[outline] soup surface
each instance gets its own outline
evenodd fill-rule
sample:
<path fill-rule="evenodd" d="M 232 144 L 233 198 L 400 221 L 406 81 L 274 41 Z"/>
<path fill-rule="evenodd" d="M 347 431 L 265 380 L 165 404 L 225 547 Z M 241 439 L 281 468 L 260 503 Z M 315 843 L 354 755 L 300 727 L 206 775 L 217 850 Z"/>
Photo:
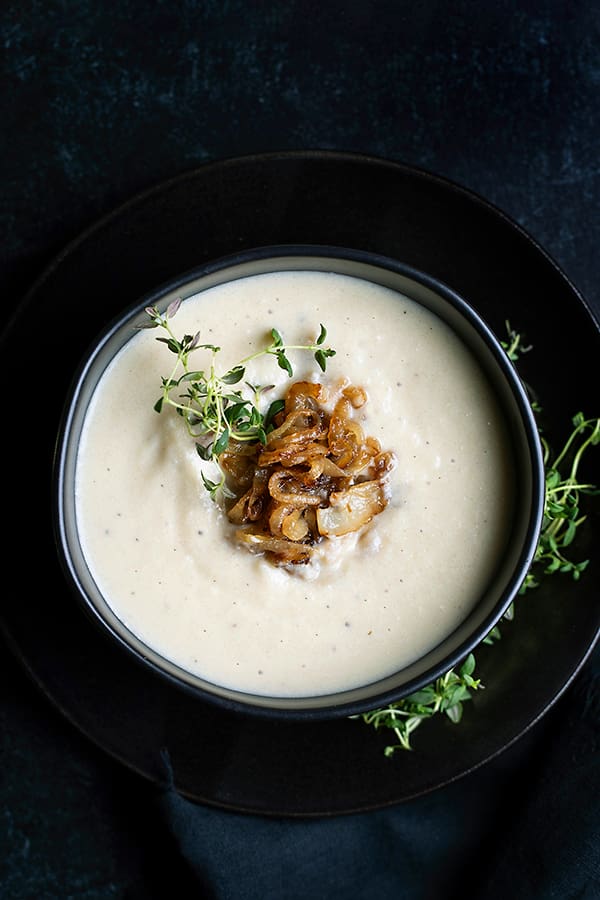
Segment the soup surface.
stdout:
<path fill-rule="evenodd" d="M 278 328 L 286 344 L 303 344 L 316 339 L 321 321 L 328 328 L 327 343 L 337 351 L 323 374 L 309 353 L 290 351 L 295 379 L 318 381 L 333 389 L 344 379 L 367 390 L 368 402 L 357 413 L 364 431 L 397 457 L 389 481 L 390 503 L 361 533 L 323 540 L 312 563 L 286 570 L 235 544 L 233 526 L 205 489 L 201 473 L 214 478 L 214 465 L 200 459 L 180 417 L 167 407 L 159 416 L 152 408 L 160 393 L 161 376 L 168 376 L 176 358 L 157 340 L 157 330 L 137 331 L 104 372 L 86 415 L 76 467 L 76 513 L 83 551 L 100 590 L 119 619 L 144 642 L 185 669 L 226 687 L 272 696 L 305 696 L 341 691 L 385 676 L 417 659 L 447 636 L 470 610 L 491 577 L 510 526 L 511 466 L 504 426 L 488 384 L 466 347 L 440 319 L 413 300 L 364 279 L 324 272 L 286 271 L 242 278 L 186 298 L 171 324 L 176 335 L 200 333 L 200 341 L 221 346 L 216 362 L 223 372 L 269 342 L 271 328 Z M 251 363 L 246 374 L 251 383 L 273 385 L 265 403 L 280 395 L 291 382 L 272 356 Z M 197 369 L 210 362 L 208 352 L 199 348 L 192 358 Z"/>

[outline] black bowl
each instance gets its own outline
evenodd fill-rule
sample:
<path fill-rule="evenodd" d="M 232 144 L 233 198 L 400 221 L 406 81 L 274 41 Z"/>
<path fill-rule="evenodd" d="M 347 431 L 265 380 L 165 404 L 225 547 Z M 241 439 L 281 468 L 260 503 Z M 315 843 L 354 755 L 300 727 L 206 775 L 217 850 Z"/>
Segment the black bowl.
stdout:
<path fill-rule="evenodd" d="M 129 308 L 109 324 L 86 355 L 72 383 L 59 430 L 54 467 L 54 521 L 59 557 L 68 581 L 87 613 L 106 635 L 140 663 L 176 685 L 226 709 L 265 716 L 295 719 L 322 719 L 358 714 L 387 704 L 415 692 L 460 663 L 481 642 L 510 607 L 531 565 L 541 529 L 544 500 L 544 466 L 538 431 L 527 392 L 501 344 L 481 316 L 465 300 L 440 281 L 395 260 L 372 253 L 327 246 L 287 245 L 258 248 L 215 260 L 155 290 Z M 143 309 L 151 305 L 163 310 L 183 291 L 186 295 L 245 276 L 290 269 L 327 271 L 359 277 L 393 289 L 422 304 L 447 323 L 470 349 L 494 389 L 506 423 L 512 447 L 517 502 L 505 552 L 487 589 L 462 623 L 437 646 L 410 665 L 382 680 L 333 694 L 288 698 L 249 694 L 213 684 L 177 666 L 142 641 L 121 622 L 102 595 L 86 563 L 78 535 L 75 508 L 75 461 L 85 414 L 96 385 L 110 361 L 147 319 Z"/>

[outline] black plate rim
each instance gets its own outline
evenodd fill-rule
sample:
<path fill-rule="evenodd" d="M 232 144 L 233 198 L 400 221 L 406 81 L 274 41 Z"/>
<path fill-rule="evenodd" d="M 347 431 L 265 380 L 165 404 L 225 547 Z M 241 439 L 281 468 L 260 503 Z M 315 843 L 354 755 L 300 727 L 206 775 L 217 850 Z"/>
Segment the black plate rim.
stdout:
<path fill-rule="evenodd" d="M 184 181 L 191 180 L 212 168 L 219 169 L 241 164 L 250 165 L 258 161 L 329 159 L 359 163 L 400 171 L 412 176 L 444 186 L 448 190 L 461 194 L 486 208 L 529 242 L 556 271 L 574 293 L 599 331 L 600 327 L 586 298 L 560 265 L 537 239 L 515 219 L 483 195 L 453 179 L 420 166 L 386 158 L 382 156 L 357 152 L 315 148 L 251 153 L 212 159 L 152 184 L 134 193 L 92 221 L 62 247 L 41 270 L 30 286 L 5 326 L 0 339 L 4 338 L 4 332 L 9 330 L 13 321 L 20 317 L 42 285 L 61 264 L 78 246 L 87 242 L 91 237 L 132 208 Z"/>
<path fill-rule="evenodd" d="M 505 221 L 511 229 L 518 231 L 537 252 L 550 264 L 593 323 L 596 332 L 600 331 L 600 327 L 585 299 L 558 264 L 530 234 L 501 210 L 473 191 L 455 182 L 424 169 L 374 156 L 334 151 L 309 150 L 276 152 L 213 160 L 172 177 L 136 194 L 97 220 L 66 245 L 41 272 L 28 291 L 6 326 L 3 338 L 10 330 L 11 324 L 27 313 L 29 306 L 44 283 L 73 251 L 134 206 L 180 182 L 190 179 L 212 167 L 219 168 L 258 161 L 289 159 L 339 159 L 400 170 L 405 174 L 437 183 L 478 203 Z M 584 654 L 574 663 L 569 676 L 560 689 L 514 737 L 468 767 L 464 767 L 453 776 L 433 785 L 372 805 L 362 803 L 357 807 L 348 806 L 340 809 L 295 812 L 287 809 L 268 810 L 256 808 L 235 802 L 231 804 L 182 789 L 178 792 L 189 799 L 226 809 L 263 815 L 268 814 L 298 817 L 333 815 L 358 812 L 397 804 L 448 784 L 479 768 L 505 751 L 533 728 L 570 686 L 591 654 L 600 636 L 600 627 L 591 640 Z M 32 680 L 75 728 L 96 743 L 94 736 L 86 731 L 48 691 L 21 653 L 0 616 L 0 626 L 9 645 Z M 142 776 L 155 782 L 156 778 L 138 767 L 111 748 L 104 747 L 108 754 Z"/>

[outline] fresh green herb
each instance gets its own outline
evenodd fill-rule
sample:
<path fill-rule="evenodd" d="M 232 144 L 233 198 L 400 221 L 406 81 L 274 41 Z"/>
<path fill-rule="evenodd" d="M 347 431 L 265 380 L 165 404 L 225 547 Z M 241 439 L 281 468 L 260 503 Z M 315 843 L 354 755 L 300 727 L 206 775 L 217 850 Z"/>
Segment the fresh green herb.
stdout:
<path fill-rule="evenodd" d="M 267 443 L 267 435 L 273 426 L 273 418 L 281 408 L 283 401 L 275 400 L 263 415 L 258 402 L 273 385 L 262 386 L 245 382 L 246 395 L 239 389 L 231 389 L 245 378 L 247 364 L 261 356 L 274 355 L 279 367 L 292 377 L 293 368 L 287 353 L 292 350 L 311 352 L 322 371 L 326 370 L 327 359 L 335 355 L 335 350 L 324 345 L 328 333 L 321 323 L 319 335 L 314 342 L 303 345 L 286 345 L 277 329 L 271 329 L 269 345 L 243 359 L 224 374 L 218 374 L 215 367 L 216 358 L 221 348 L 207 343 L 200 343 L 200 333 L 177 338 L 171 328 L 170 321 L 180 308 L 181 302 L 179 298 L 171 303 L 163 314 L 155 306 L 147 307 L 145 311 L 150 320 L 143 328 L 162 328 L 166 335 L 157 338 L 177 357 L 170 375 L 162 378 L 162 392 L 154 407 L 159 414 L 165 406 L 172 406 L 184 420 L 190 435 L 196 442 L 197 452 L 203 460 L 211 460 L 218 464 L 218 457 L 228 447 L 230 440 Z M 211 352 L 210 363 L 206 369 L 195 369 L 190 366 L 190 354 L 200 348 Z M 202 475 L 204 484 L 214 500 L 219 490 L 227 492 L 223 472 L 217 483 Z"/>
<path fill-rule="evenodd" d="M 600 443 L 600 419 L 592 418 L 586 419 L 581 411 L 572 418 L 572 430 L 560 453 L 553 460 L 551 448 L 540 427 L 538 429 L 544 455 L 545 479 L 545 496 L 543 520 L 540 536 L 532 564 L 520 589 L 520 594 L 538 586 L 541 576 L 557 572 L 570 573 L 576 581 L 589 564 L 589 560 L 574 562 L 565 556 L 565 551 L 572 543 L 578 528 L 586 518 L 580 514 L 580 498 L 582 494 L 595 495 L 599 493 L 595 485 L 578 481 L 578 471 L 583 455 L 588 447 Z M 501 343 L 510 360 L 516 363 L 522 354 L 532 349 L 531 345 L 525 346 L 521 335 L 513 329 L 507 320 L 506 325 L 509 340 Z M 536 413 L 543 412 L 536 402 L 531 404 Z"/>
<path fill-rule="evenodd" d="M 471 692 L 483 687 L 478 679 L 474 679 L 475 659 L 474 655 L 470 654 L 457 671 L 451 670 L 431 684 L 399 701 L 391 704 L 387 707 L 370 711 L 360 716 L 366 724 L 372 725 L 376 729 L 384 727 L 393 730 L 398 744 L 385 746 L 384 754 L 391 757 L 397 749 L 411 750 L 411 733 L 426 720 L 439 713 L 444 713 L 456 724 L 462 719 L 463 702 L 471 698 Z"/>
<path fill-rule="evenodd" d="M 572 543 L 578 528 L 586 518 L 580 511 L 580 498 L 582 494 L 593 495 L 600 493 L 594 485 L 578 480 L 578 470 L 584 453 L 588 447 L 600 443 L 600 419 L 587 419 L 580 411 L 572 420 L 573 429 L 561 451 L 553 460 L 547 440 L 540 434 L 544 451 L 545 473 L 545 499 L 542 529 L 533 562 L 520 590 L 521 595 L 530 589 L 537 587 L 543 575 L 558 572 L 570 574 L 577 581 L 589 564 L 589 560 L 575 562 L 566 556 L 566 552 Z M 562 465 L 567 465 L 567 475 L 561 474 Z"/>
<path fill-rule="evenodd" d="M 544 453 L 545 475 L 545 505 L 541 531 L 532 564 L 520 589 L 520 594 L 539 586 L 544 576 L 559 573 L 568 574 L 577 581 L 588 565 L 590 560 L 574 562 L 564 553 L 571 545 L 578 528 L 586 518 L 580 511 L 580 495 L 598 495 L 595 485 L 578 480 L 578 472 L 583 455 L 589 447 L 600 443 L 600 418 L 586 418 L 580 411 L 572 418 L 572 430 L 561 451 L 553 458 L 548 442 L 539 429 Z M 387 745 L 384 750 L 385 756 L 392 756 L 397 749 L 412 750 L 411 735 L 423 722 L 440 713 L 445 713 L 455 724 L 461 720 L 464 702 L 472 698 L 474 690 L 484 689 L 479 679 L 474 678 L 475 658 L 471 653 L 457 671 L 452 669 L 434 683 L 413 694 L 382 709 L 378 709 L 352 718 L 359 718 L 378 729 L 383 727 L 391 729 L 396 737 L 396 743 Z M 532 347 L 524 345 L 521 335 L 513 331 L 507 321 L 508 340 L 502 344 L 511 361 L 516 362 L 521 354 L 529 351 Z M 501 637 L 501 627 L 495 626 L 484 639 L 484 644 L 495 644 Z M 502 620 L 512 621 L 514 617 L 514 604 L 510 605 Z M 531 403 L 535 413 L 541 413 L 540 405 Z"/>
<path fill-rule="evenodd" d="M 508 339 L 500 342 L 508 357 L 513 363 L 518 361 L 521 355 L 528 352 L 532 349 L 532 345 L 525 345 L 523 336 L 512 328 L 508 319 L 505 324 L 507 332 Z"/>

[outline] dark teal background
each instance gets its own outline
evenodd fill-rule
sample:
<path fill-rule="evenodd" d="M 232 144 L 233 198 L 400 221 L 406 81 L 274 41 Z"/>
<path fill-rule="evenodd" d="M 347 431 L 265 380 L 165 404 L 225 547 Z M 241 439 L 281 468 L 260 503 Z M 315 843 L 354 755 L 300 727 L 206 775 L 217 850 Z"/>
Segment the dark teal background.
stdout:
<path fill-rule="evenodd" d="M 436 171 L 483 195 L 527 229 L 552 255 L 600 316 L 600 154 L 600 8 L 597 3 L 437 2 L 195 2 L 24 2 L 0 2 L 0 223 L 0 278 L 5 311 L 14 307 L 45 266 L 80 231 L 138 191 L 210 160 L 268 150 L 336 149 L 377 155 Z M 389 811 L 310 822 L 269 821 L 190 806 L 173 795 L 159 795 L 80 736 L 38 694 L 5 649 L 0 658 L 0 896 L 5 900 L 64 900 L 68 898 L 328 898 L 450 900 L 456 897 L 559 900 L 599 898 L 598 745 L 597 654 L 553 711 L 522 743 L 481 771 L 433 795 Z M 22 578 L 44 578 L 25 560 Z M 560 362 L 560 322 L 556 322 L 557 366 Z M 4 501 L 5 525 L 10 528 L 10 502 Z"/>

